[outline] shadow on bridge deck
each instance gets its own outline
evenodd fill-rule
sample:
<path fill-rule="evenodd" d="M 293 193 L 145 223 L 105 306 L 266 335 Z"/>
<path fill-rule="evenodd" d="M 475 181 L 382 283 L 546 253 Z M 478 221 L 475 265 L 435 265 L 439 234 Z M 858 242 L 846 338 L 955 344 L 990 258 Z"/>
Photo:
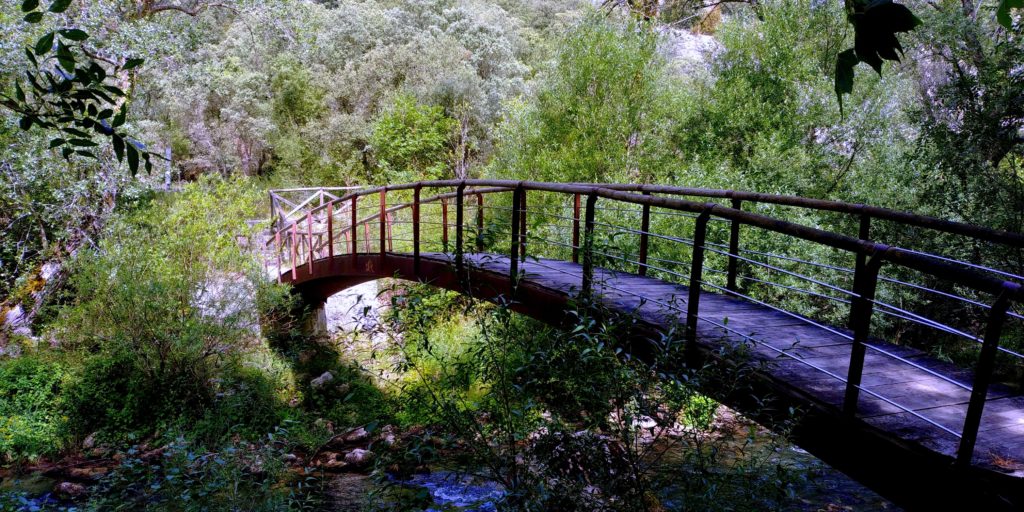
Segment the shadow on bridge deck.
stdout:
<path fill-rule="evenodd" d="M 724 348 L 746 343 L 757 367 L 750 390 L 739 396 L 724 396 L 714 388 L 703 391 L 767 425 L 789 419 L 789 407 L 800 409 L 793 442 L 908 510 L 1024 510 L 1024 399 L 996 386 L 990 389 L 972 466 L 954 465 L 957 446 L 956 432 L 963 424 L 971 392 L 951 383 L 972 384 L 972 374 L 931 358 L 916 350 L 872 339 L 875 351 L 868 353 L 862 385 L 879 395 L 861 394 L 856 419 L 843 414 L 842 409 L 851 345 L 846 331 L 740 299 L 702 291 L 697 329 L 698 348 L 705 358 L 717 359 Z M 387 277 L 418 281 L 492 300 L 510 294 L 509 258 L 492 254 L 467 254 L 463 280 L 457 275 L 453 255 L 422 253 L 418 270 L 411 255 L 375 253 L 326 257 L 282 275 L 283 282 L 294 284 L 309 303 L 316 305 L 341 290 L 362 282 Z M 685 322 L 688 288 L 649 277 L 595 269 L 593 293 L 605 309 L 638 316 L 655 340 L 658 333 Z M 583 266 L 565 261 L 529 259 L 519 265 L 523 273 L 512 309 L 555 326 L 566 322 L 565 307 L 578 295 Z M 624 340 L 638 354 L 652 348 L 642 340 Z M 894 398 L 915 412 L 907 412 L 891 404 Z M 766 408 L 763 401 L 770 396 L 772 407 Z M 927 410 L 928 422 L 917 415 Z"/>

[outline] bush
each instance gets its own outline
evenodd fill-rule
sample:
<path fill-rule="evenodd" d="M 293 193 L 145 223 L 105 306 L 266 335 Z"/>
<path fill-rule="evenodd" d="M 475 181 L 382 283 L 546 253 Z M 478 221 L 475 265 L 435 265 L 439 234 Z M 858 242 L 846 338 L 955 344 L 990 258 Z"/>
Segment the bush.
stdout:
<path fill-rule="evenodd" d="M 199 418 L 215 399 L 214 379 L 222 367 L 253 342 L 253 327 L 257 325 L 253 292 L 264 278 L 250 258 L 240 252 L 236 235 L 252 235 L 243 220 L 255 216 L 257 189 L 244 180 L 224 181 L 209 180 L 188 187 L 181 195 L 155 200 L 146 207 L 122 216 L 95 250 L 83 251 L 74 263 L 71 284 L 74 300 L 60 310 L 53 334 L 71 351 L 83 353 L 84 367 L 67 400 L 74 431 L 81 434 L 103 429 L 112 435 L 144 432 L 173 423 L 176 417 Z"/>
<path fill-rule="evenodd" d="M 61 415 L 60 398 L 66 375 L 66 366 L 35 354 L 27 354 L 14 359 L 0 359 L 0 453 L 9 460 L 32 459 L 57 452 L 65 445 L 65 426 L 66 418 Z"/>
<path fill-rule="evenodd" d="M 138 510 L 187 512 L 196 511 L 264 511 L 309 510 L 317 504 L 317 497 L 309 492 L 319 488 L 317 480 L 310 475 L 294 475 L 287 472 L 282 460 L 284 452 L 275 446 L 277 437 L 286 433 L 269 434 L 259 446 L 229 444 L 214 452 L 203 451 L 181 438 L 170 444 L 155 459 L 134 449 L 129 450 L 127 459 L 114 471 L 102 480 L 98 490 L 82 509 L 100 511 L 119 511 Z"/>

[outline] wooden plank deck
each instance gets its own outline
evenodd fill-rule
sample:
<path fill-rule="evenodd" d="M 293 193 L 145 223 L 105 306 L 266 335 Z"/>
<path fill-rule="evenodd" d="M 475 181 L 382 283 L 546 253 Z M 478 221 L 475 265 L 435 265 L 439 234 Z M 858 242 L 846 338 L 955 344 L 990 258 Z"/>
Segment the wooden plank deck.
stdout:
<path fill-rule="evenodd" d="M 748 343 L 764 372 L 797 395 L 809 396 L 820 406 L 838 410 L 842 404 L 852 342 L 846 329 L 817 325 L 798 315 L 784 313 L 746 300 L 703 291 L 699 303 L 698 342 L 711 347 Z M 918 414 L 958 434 L 961 430 L 971 392 L 947 380 L 971 386 L 971 373 L 932 358 L 918 350 L 873 339 L 869 344 L 946 377 L 946 379 L 869 348 L 865 361 L 863 387 L 901 406 L 897 406 L 862 391 L 857 414 L 864 422 L 896 438 L 954 458 L 959 438 L 914 415 Z M 685 323 L 687 287 L 653 278 L 595 268 L 594 292 L 604 306 L 620 313 L 633 313 L 649 324 L 665 329 Z M 989 393 L 972 463 L 1024 479 L 1024 396 L 1012 396 L 1005 387 L 993 386 Z M 565 261 L 529 258 L 519 266 L 527 283 L 571 296 L 579 292 L 583 266 Z M 510 261 L 505 256 L 490 254 L 466 254 L 466 264 L 477 269 L 508 275 Z M 452 255 L 433 253 L 422 257 L 452 262 Z"/>

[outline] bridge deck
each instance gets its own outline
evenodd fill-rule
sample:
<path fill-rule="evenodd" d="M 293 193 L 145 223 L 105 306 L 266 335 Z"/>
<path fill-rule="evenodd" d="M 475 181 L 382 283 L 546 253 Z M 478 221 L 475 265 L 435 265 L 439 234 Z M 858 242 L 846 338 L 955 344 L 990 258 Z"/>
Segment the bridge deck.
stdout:
<path fill-rule="evenodd" d="M 747 342 L 754 358 L 763 363 L 763 371 L 794 394 L 807 397 L 818 405 L 838 409 L 842 406 L 845 382 L 849 361 L 852 341 L 837 333 L 850 334 L 844 329 L 817 325 L 798 315 L 783 313 L 749 301 L 704 291 L 699 302 L 698 342 L 711 347 L 734 346 Z M 862 386 L 953 431 L 961 431 L 971 393 L 943 379 L 874 350 L 868 350 Z M 606 307 L 618 312 L 633 313 L 648 324 L 665 329 L 685 323 L 687 287 L 653 278 L 595 268 L 594 292 Z M 993 386 L 989 392 L 973 463 L 1024 478 L 1024 397 L 1012 395 L 1005 387 Z M 861 393 L 857 417 L 879 430 L 953 458 L 959 441 L 955 436 L 883 400 Z M 528 283 L 571 296 L 579 291 L 583 266 L 564 261 L 529 258 L 520 266 Z M 872 345 L 970 387 L 972 373 L 937 360 L 917 350 L 872 339 Z M 507 275 L 510 261 L 505 256 L 490 254 L 466 254 L 467 264 L 484 270 Z M 422 257 L 451 262 L 452 255 L 433 253 Z"/>

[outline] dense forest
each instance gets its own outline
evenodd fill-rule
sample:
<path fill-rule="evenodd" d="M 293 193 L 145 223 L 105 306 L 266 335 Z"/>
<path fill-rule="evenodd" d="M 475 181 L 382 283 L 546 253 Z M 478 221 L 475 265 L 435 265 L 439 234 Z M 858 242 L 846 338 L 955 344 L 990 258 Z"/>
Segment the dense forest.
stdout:
<path fill-rule="evenodd" d="M 496 303 L 388 278 L 348 293 L 328 333 L 311 333 L 299 298 L 267 274 L 265 253 L 269 188 L 371 186 L 427 180 L 487 178 L 556 182 L 637 183 L 754 191 L 874 205 L 1017 233 L 1024 231 L 1024 20 L 1019 0 L 871 2 L 770 1 L 377 0 L 2 0 L 0 24 L 0 510 L 887 510 L 892 506 L 788 443 L 787 424 L 761 426 L 698 391 L 705 380 L 744 386 L 744 369 L 685 368 L 633 359 L 618 344 L 634 326 L 629 318 L 594 316 L 581 304 L 572 329 L 548 327 Z M 918 249 L 1024 275 L 1022 251 L 967 243 L 954 236 L 922 236 L 897 225 L 878 224 L 878 236 L 904 236 Z M 916 327 L 881 317 L 878 332 L 955 365 L 972 360 L 978 348 L 941 337 L 924 347 Z M 967 310 L 898 290 L 881 290 L 890 303 L 927 309 L 966 331 L 983 327 Z M 846 311 L 811 297 L 787 298 L 754 282 L 747 292 L 838 323 Z M 856 233 L 848 218 L 776 208 L 795 223 Z M 840 266 L 839 258 L 811 244 L 789 246 L 790 253 Z M 999 380 L 1020 387 L 1023 366 L 1001 361 Z M 1024 349 L 1024 327 L 1016 323 L 1002 338 L 1008 348 Z M 632 240 L 600 239 L 604 251 L 635 254 Z M 747 243 L 769 253 L 780 241 L 752 236 Z M 654 255 L 679 261 L 686 256 L 655 248 Z M 880 22 L 870 9 L 889 9 Z"/>

